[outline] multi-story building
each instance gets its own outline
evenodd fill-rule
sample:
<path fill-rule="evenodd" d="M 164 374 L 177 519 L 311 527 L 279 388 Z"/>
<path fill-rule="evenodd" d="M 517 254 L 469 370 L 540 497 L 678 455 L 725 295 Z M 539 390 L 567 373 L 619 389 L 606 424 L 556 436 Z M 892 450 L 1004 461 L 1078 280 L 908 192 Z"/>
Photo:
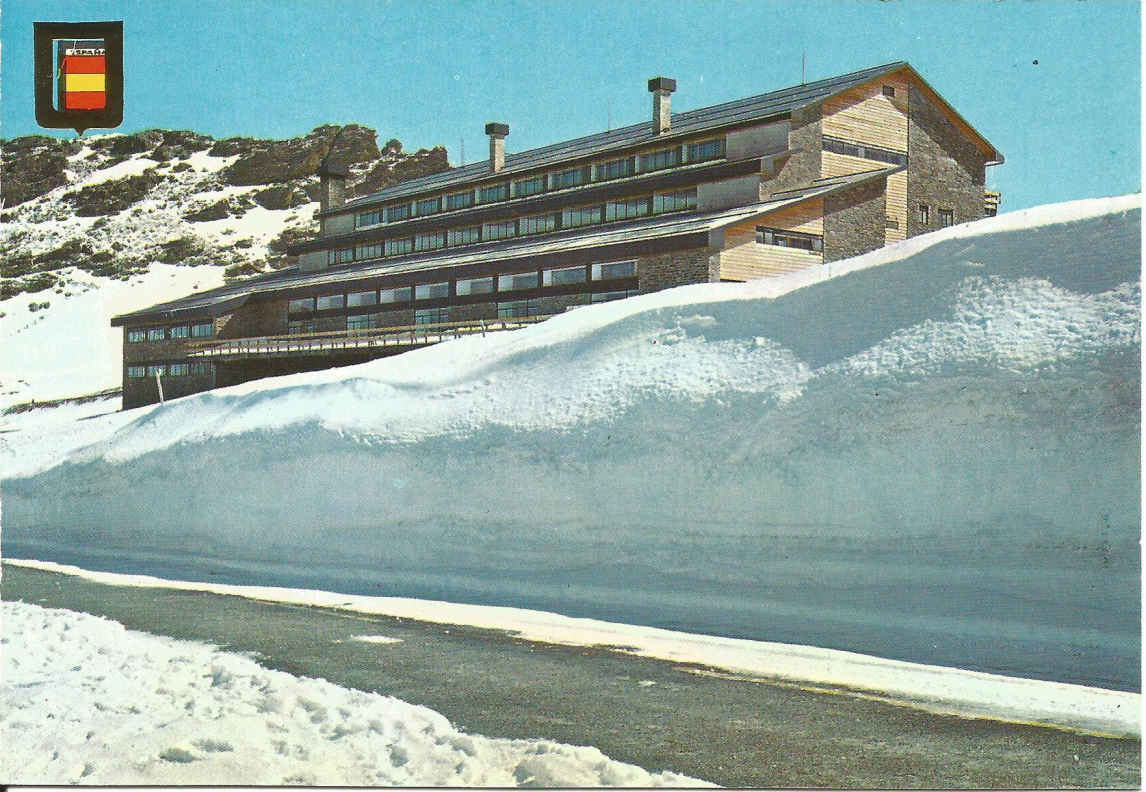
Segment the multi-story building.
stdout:
<path fill-rule="evenodd" d="M 167 398 L 265 376 L 362 361 L 472 331 L 507 329 L 578 306 L 686 284 L 771 277 L 852 256 L 940 227 L 983 217 L 986 166 L 1003 162 L 1002 155 L 903 61 L 732 102 L 676 114 L 669 112 L 675 81 L 661 77 L 648 81 L 654 107 L 651 121 L 516 154 L 505 153 L 506 123 L 488 123 L 489 159 L 418 179 L 345 201 L 346 171 L 333 162 L 321 168 L 320 235 L 291 249 L 297 266 L 117 317 L 112 324 L 124 327 L 124 407 L 156 401 L 161 387 Z"/>

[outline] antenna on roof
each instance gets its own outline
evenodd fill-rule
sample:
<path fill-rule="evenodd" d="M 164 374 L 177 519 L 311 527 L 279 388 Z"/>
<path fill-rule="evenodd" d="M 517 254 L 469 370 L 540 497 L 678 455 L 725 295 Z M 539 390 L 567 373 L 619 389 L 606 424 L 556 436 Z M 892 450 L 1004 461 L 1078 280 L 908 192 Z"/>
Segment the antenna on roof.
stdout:
<path fill-rule="evenodd" d="M 806 51 L 802 53 L 801 78 L 801 85 L 806 85 Z"/>

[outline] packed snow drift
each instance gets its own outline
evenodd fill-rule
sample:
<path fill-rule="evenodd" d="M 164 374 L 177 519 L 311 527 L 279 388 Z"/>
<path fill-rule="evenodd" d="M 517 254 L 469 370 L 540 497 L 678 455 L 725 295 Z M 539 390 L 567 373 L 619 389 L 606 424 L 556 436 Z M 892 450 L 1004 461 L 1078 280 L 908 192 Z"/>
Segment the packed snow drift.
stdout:
<path fill-rule="evenodd" d="M 388 697 L 263 668 L 254 659 L 206 645 L 126 630 L 119 623 L 84 614 L 4 601 L 3 682 L 0 688 L 0 774 L 6 782 L 24 784 L 240 785 L 555 786 L 708 786 L 703 782 L 670 772 L 649 773 L 638 767 L 611 760 L 596 749 L 538 740 L 493 739 L 459 732 L 438 712 Z"/>
<path fill-rule="evenodd" d="M 913 661 L 1127 690 L 1139 690 L 1140 201 L 1134 196 L 1049 207 L 950 228 L 788 280 L 694 286 L 576 310 L 524 331 L 458 341 L 358 366 L 251 383 L 131 412 L 50 426 L 4 417 L 5 555 L 171 577 L 501 604 L 694 632 L 838 648 Z"/>

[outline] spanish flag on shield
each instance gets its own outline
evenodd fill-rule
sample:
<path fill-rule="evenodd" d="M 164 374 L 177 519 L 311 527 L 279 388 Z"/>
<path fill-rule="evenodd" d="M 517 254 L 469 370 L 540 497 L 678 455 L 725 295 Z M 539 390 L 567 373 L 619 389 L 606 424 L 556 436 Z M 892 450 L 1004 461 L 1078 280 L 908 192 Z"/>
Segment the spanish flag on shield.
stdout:
<path fill-rule="evenodd" d="M 66 54 L 61 67 L 65 110 L 103 110 L 106 106 L 105 82 L 106 78 L 106 60 L 104 54 Z"/>

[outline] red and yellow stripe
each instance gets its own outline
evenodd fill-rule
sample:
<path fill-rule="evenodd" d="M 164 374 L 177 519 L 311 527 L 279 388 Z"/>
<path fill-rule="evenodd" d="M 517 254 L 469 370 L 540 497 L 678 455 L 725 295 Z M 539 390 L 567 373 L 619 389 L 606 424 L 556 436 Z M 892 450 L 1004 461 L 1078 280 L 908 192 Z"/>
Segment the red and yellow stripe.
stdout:
<path fill-rule="evenodd" d="M 63 66 L 65 110 L 97 110 L 106 108 L 106 64 L 104 56 L 65 56 Z"/>

